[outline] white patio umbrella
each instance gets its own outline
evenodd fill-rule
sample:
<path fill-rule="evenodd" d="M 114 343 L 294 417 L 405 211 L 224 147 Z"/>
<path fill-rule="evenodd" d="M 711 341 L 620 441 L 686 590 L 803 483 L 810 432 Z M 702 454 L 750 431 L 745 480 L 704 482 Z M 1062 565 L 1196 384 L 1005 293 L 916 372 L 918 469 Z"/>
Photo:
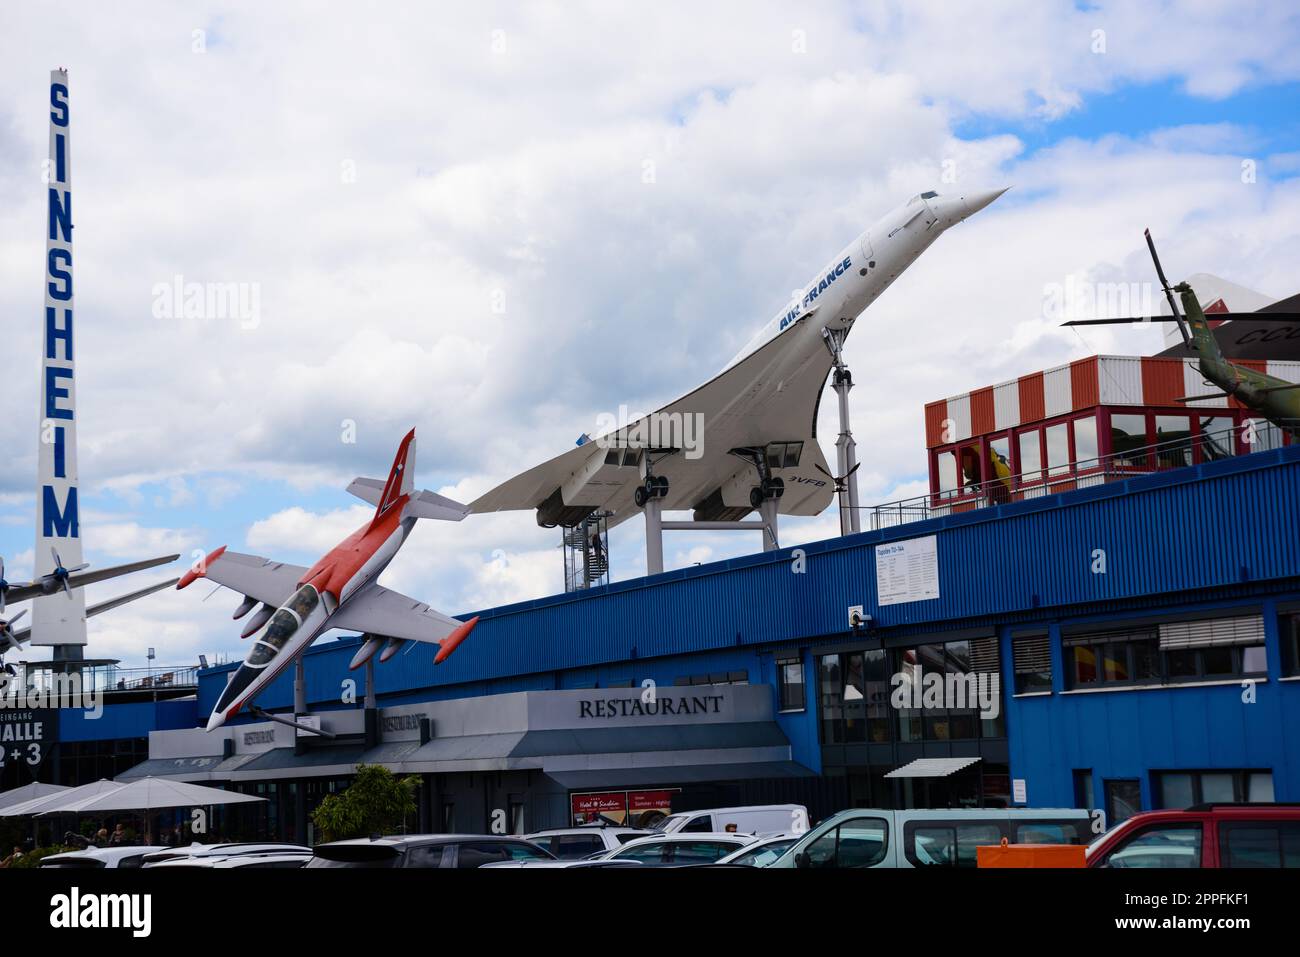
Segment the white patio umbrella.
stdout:
<path fill-rule="evenodd" d="M 2 809 L 69 790 L 69 787 L 41 782 L 31 782 L 31 783 L 0 793 L 0 809 Z"/>
<path fill-rule="evenodd" d="M 33 815 L 55 810 L 69 803 L 73 803 L 121 789 L 124 785 L 104 779 L 77 787 L 64 789 L 52 794 L 19 803 L 0 809 L 0 817 L 15 817 Z"/>
<path fill-rule="evenodd" d="M 263 797 L 155 777 L 145 777 L 96 796 L 84 797 L 47 808 L 42 813 L 74 812 L 79 813 L 105 813 L 121 811 L 143 811 L 172 808 L 197 807 L 243 803 L 268 800 Z"/>

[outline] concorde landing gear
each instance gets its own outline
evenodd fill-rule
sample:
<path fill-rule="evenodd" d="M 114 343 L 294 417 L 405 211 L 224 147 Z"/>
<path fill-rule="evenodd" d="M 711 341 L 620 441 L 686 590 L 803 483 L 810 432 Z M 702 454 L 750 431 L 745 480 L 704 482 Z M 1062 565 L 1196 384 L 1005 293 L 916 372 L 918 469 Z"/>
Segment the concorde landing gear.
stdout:
<path fill-rule="evenodd" d="M 661 499 L 666 497 L 670 488 L 668 478 L 664 476 L 647 475 L 642 485 L 637 487 L 634 492 L 634 500 L 637 508 L 644 508 L 653 499 Z"/>
<path fill-rule="evenodd" d="M 670 486 L 666 476 L 656 476 L 653 471 L 654 460 L 648 453 L 643 459 L 643 483 L 634 491 L 634 502 L 643 510 L 646 524 L 646 561 L 648 574 L 658 574 L 664 571 L 662 535 L 664 530 L 758 530 L 762 534 L 764 551 L 779 548 L 777 533 L 778 501 L 784 493 L 784 482 L 769 474 L 763 448 L 732 449 L 732 453 L 742 457 L 754 464 L 759 476 L 759 484 L 750 490 L 750 505 L 761 514 L 760 520 L 666 521 L 662 519 L 662 508 Z"/>

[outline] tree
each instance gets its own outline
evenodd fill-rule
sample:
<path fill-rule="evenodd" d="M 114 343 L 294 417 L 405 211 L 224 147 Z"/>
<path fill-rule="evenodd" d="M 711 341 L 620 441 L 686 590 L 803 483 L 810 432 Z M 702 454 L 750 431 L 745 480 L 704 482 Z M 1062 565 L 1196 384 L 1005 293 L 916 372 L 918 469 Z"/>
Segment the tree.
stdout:
<path fill-rule="evenodd" d="M 414 794 L 420 783 L 419 776 L 411 775 L 399 779 L 384 765 L 357 765 L 356 777 L 350 786 L 337 795 L 327 795 L 312 815 L 313 822 L 325 841 L 341 840 L 404 830 L 406 819 L 417 812 Z"/>

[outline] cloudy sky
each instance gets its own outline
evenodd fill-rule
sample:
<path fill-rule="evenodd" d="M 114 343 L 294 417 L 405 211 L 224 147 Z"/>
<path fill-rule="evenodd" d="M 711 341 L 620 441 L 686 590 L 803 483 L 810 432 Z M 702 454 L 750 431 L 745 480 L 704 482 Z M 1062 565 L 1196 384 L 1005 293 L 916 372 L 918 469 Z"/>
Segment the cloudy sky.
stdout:
<path fill-rule="evenodd" d="M 0 396 L 0 549 L 14 578 L 32 567 L 49 69 L 67 67 L 71 92 L 81 490 L 86 557 L 98 564 L 221 545 L 308 564 L 370 513 L 342 490 L 354 475 L 383 476 L 404 431 L 419 429 L 418 483 L 465 500 L 562 450 L 621 405 L 651 409 L 707 379 L 844 243 L 912 193 L 1015 186 L 1000 202 L 947 234 L 872 307 L 848 344 L 863 502 L 885 502 L 916 493 L 924 477 L 923 403 L 1089 354 L 1149 352 L 1160 344 L 1152 329 L 1075 333 L 1044 317 L 1045 291 L 1067 282 L 1149 282 L 1142 228 L 1152 227 L 1171 275 L 1211 272 L 1279 299 L 1300 286 L 1300 14 L 1291 4 L 1204 0 L 1184 3 L 985 2 L 966 12 L 951 3 L 663 3 L 627 10 L 599 3 L 382 4 L 6 4 L 0 11 L 0 308 L 5 328 Z M 562 590 L 558 534 L 514 513 L 420 526 L 384 581 L 454 615 Z M 231 595 L 196 585 L 91 620 L 91 652 L 141 666 L 147 645 L 168 665 L 241 652 Z M 190 316 L 161 291 L 177 283 L 240 283 L 244 309 Z M 670 567 L 753 551 L 751 537 L 676 533 L 665 542 Z M 631 521 L 611 536 L 615 578 L 644 572 L 641 530 Z M 782 523 L 786 544 L 833 535 L 836 517 Z M 824 403 L 819 433 L 833 457 L 833 403 Z M 91 589 L 92 602 L 124 590 L 132 579 Z"/>

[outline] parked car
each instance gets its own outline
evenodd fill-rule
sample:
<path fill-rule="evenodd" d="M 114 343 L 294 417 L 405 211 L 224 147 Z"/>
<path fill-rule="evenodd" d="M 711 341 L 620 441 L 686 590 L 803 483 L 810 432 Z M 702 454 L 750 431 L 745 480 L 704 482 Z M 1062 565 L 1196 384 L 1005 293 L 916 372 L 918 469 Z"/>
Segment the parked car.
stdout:
<path fill-rule="evenodd" d="M 281 842 L 226 842 L 228 843 L 206 844 L 194 843 L 188 846 L 160 848 L 152 849 L 152 852 L 144 856 L 143 867 L 155 867 L 166 861 L 181 859 L 201 859 L 277 853 L 295 853 L 311 855 L 312 849 L 307 846 Z"/>
<path fill-rule="evenodd" d="M 492 862 L 519 860 L 553 861 L 554 857 L 547 851 L 520 837 L 492 835 L 434 834 L 430 835 L 399 835 L 369 839 L 347 840 L 318 845 L 306 867 L 311 868 L 477 868 Z"/>
<path fill-rule="evenodd" d="M 484 868 L 525 868 L 529 869 L 540 868 L 561 869 L 578 868 L 582 869 L 591 868 L 615 868 L 638 867 L 644 866 L 641 861 L 622 859 L 587 859 L 571 860 L 515 860 L 491 862 L 483 865 Z"/>
<path fill-rule="evenodd" d="M 605 851 L 616 849 L 632 840 L 655 835 L 655 830 L 603 825 L 586 825 L 577 827 L 550 829 L 526 836 L 526 839 L 546 850 L 559 860 L 577 860 L 597 855 Z"/>
<path fill-rule="evenodd" d="M 1300 804 L 1204 804 L 1184 810 L 1166 810 L 1138 813 L 1112 828 L 1090 845 L 1087 854 L 1088 867 L 1100 868 L 1300 868 Z"/>
<path fill-rule="evenodd" d="M 710 809 L 678 812 L 665 817 L 654 826 L 654 830 L 666 833 L 688 832 L 705 833 L 738 833 L 768 835 L 806 832 L 810 826 L 806 806 L 791 804 Z"/>
<path fill-rule="evenodd" d="M 783 853 L 799 840 L 800 835 L 777 835 L 759 839 L 720 859 L 717 864 L 734 864 L 760 868 L 769 866 L 781 857 Z"/>
<path fill-rule="evenodd" d="M 1089 812 L 1079 809 L 1013 809 L 890 810 L 855 809 L 839 812 L 812 829 L 769 866 L 776 868 L 848 868 L 975 867 L 978 846 L 999 844 L 1004 837 L 1010 843 L 1086 844 L 1091 835 Z"/>
<path fill-rule="evenodd" d="M 197 857 L 188 857 L 174 858 L 151 865 L 149 869 L 220 869 L 243 868 L 278 869 L 296 869 L 305 866 L 312 858 L 311 852 L 243 854 L 230 856 L 208 855 Z"/>
<path fill-rule="evenodd" d="M 122 847 L 88 848 L 84 850 L 56 854 L 45 857 L 38 863 L 41 868 L 91 869 L 114 868 L 140 868 L 146 855 L 166 848 L 151 846 L 128 846 Z"/>
<path fill-rule="evenodd" d="M 619 848 L 605 853 L 599 860 L 634 860 L 650 866 L 680 866 L 712 864 L 754 842 L 756 838 L 752 835 L 737 833 L 699 833 L 692 832 L 656 835 L 632 841 Z"/>

